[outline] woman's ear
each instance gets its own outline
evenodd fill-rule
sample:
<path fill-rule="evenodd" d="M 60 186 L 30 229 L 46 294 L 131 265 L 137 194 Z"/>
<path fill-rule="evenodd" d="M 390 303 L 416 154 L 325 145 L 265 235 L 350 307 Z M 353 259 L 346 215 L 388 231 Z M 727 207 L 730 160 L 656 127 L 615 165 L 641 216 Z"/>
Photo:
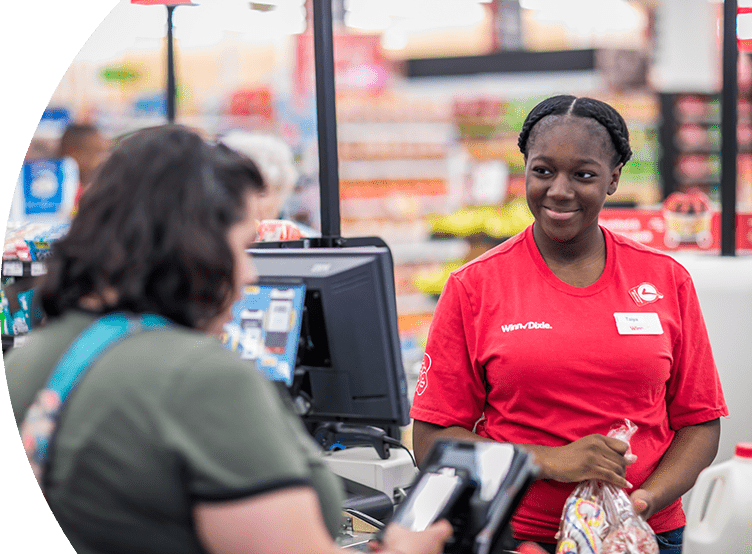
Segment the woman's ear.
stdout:
<path fill-rule="evenodd" d="M 612 170 L 611 179 L 607 191 L 607 195 L 612 195 L 616 192 L 621 173 L 622 168 L 624 164 L 620 163 Z"/>

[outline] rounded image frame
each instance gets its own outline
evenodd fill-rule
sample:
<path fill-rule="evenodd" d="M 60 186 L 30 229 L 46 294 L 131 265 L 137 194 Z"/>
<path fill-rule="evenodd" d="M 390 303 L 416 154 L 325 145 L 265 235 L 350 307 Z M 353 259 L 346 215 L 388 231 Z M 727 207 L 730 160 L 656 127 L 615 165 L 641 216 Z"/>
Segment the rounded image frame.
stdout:
<path fill-rule="evenodd" d="M 0 217 L 4 224 L 8 219 L 11 201 L 24 156 L 41 116 L 58 84 L 78 52 L 106 16 L 118 4 L 117 0 L 12 0 L 3 6 L 3 19 L 8 23 L 0 37 L 0 49 L 3 53 L 3 85 L 0 89 L 0 105 L 3 109 L 4 129 L 0 159 Z M 0 532 L 3 550 L 10 552 L 75 554 L 49 508 L 36 482 L 23 450 L 11 409 L 6 380 L 2 378 L 0 394 L 0 439 L 3 446 L 0 461 L 4 484 L 4 492 L 0 508 Z"/>

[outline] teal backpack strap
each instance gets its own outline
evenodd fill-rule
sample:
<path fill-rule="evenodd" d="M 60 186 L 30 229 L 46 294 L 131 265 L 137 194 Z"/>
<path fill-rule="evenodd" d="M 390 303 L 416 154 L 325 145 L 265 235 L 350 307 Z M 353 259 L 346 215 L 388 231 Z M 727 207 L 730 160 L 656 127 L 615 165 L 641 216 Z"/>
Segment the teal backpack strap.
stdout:
<path fill-rule="evenodd" d="M 122 313 L 110 313 L 97 320 L 82 332 L 64 353 L 51 374 L 45 387 L 38 392 L 34 401 L 27 411 L 19 428 L 24 448 L 38 482 L 43 489 L 43 478 L 47 463 L 51 441 L 57 426 L 60 411 L 65 400 L 81 379 L 89 367 L 110 347 L 136 332 L 164 328 L 171 324 L 169 320 L 154 314 L 143 314 L 133 316 Z"/>

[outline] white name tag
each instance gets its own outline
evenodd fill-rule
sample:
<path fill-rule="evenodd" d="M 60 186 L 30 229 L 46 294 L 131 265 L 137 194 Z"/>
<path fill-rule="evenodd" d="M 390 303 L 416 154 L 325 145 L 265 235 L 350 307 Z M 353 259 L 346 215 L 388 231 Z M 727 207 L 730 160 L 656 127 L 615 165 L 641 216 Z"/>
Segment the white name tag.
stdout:
<path fill-rule="evenodd" d="M 657 313 L 614 313 L 617 329 L 620 335 L 657 335 L 664 334 L 659 317 Z"/>

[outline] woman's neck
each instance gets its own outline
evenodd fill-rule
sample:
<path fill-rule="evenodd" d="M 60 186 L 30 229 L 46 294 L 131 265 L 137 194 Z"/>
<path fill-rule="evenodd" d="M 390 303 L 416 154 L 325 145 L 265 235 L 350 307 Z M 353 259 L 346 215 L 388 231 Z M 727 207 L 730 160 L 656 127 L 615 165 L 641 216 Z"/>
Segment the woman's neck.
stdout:
<path fill-rule="evenodd" d="M 555 243 L 545 240 L 540 240 L 534 235 L 536 245 L 545 263 L 557 278 L 570 285 L 577 287 L 586 287 L 596 282 L 605 269 L 606 259 L 606 249 L 605 238 L 602 231 L 598 226 L 593 235 L 588 239 L 563 243 Z"/>

